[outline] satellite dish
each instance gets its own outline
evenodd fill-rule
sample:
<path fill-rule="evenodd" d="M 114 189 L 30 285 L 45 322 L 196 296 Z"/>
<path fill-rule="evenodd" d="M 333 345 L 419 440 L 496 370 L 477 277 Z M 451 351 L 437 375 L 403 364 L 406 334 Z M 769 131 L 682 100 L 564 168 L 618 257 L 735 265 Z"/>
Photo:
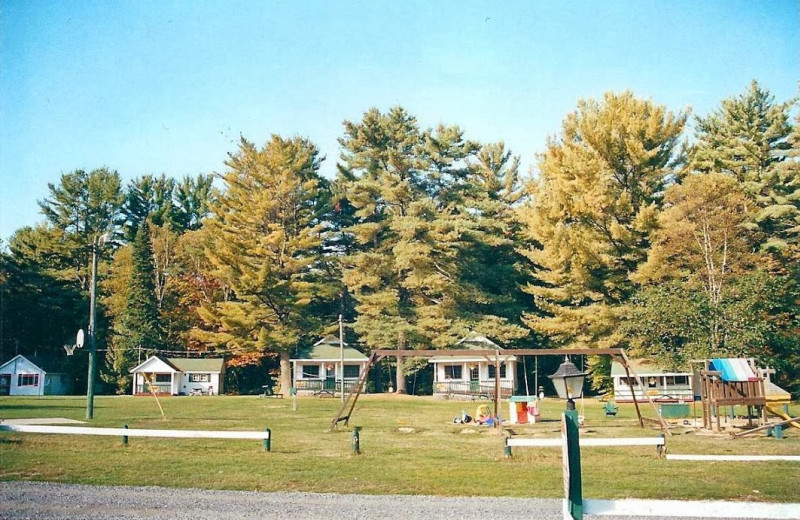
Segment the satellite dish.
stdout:
<path fill-rule="evenodd" d="M 79 329 L 76 339 L 76 345 L 74 345 L 78 348 L 82 348 L 84 345 L 84 333 L 83 329 Z"/>

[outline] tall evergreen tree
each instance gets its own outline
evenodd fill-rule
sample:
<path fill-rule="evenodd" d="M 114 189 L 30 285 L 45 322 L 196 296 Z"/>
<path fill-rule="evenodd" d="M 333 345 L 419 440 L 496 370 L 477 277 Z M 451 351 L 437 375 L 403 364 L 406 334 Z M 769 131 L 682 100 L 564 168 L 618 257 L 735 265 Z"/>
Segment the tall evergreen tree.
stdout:
<path fill-rule="evenodd" d="M 157 227 L 166 226 L 176 228 L 177 209 L 173 202 L 173 198 L 176 188 L 175 179 L 168 178 L 162 174 L 159 178 L 152 175 L 145 175 L 131 181 L 127 187 L 126 198 L 122 211 L 125 222 L 125 238 L 129 241 L 133 241 L 140 225 L 146 220 Z"/>
<path fill-rule="evenodd" d="M 209 243 L 206 252 L 215 269 L 213 275 L 232 289 L 236 298 L 200 308 L 200 313 L 209 328 L 193 331 L 196 337 L 210 344 L 223 345 L 242 363 L 258 363 L 265 356 L 277 353 L 280 357 L 280 375 L 282 392 L 287 395 L 291 384 L 289 359 L 292 349 L 313 339 L 320 329 L 323 320 L 309 311 L 317 301 L 337 299 L 338 287 L 327 278 L 322 265 L 326 260 L 321 251 L 326 224 L 320 219 L 327 211 L 321 193 L 329 188 L 319 174 L 318 149 L 305 138 L 284 139 L 274 134 L 262 149 L 242 138 L 238 151 L 226 162 L 229 169 L 222 177 L 226 188 L 212 207 L 214 218 L 208 220 L 206 227 Z"/>
<path fill-rule="evenodd" d="M 117 318 L 114 331 L 117 337 L 107 352 L 108 373 L 105 380 L 114 383 L 119 393 L 125 393 L 131 382 L 130 369 L 134 367 L 138 359 L 137 354 L 140 350 L 148 355 L 165 347 L 156 294 L 154 258 L 149 221 L 144 221 L 139 227 L 131 247 L 131 264 L 130 279 L 127 286 L 125 305 L 122 315 Z"/>
<path fill-rule="evenodd" d="M 176 186 L 175 194 L 177 230 L 183 231 L 196 230 L 200 228 L 203 220 L 209 213 L 210 204 L 213 202 L 212 175 L 201 174 L 196 177 L 185 176 Z"/>
<path fill-rule="evenodd" d="M 565 117 L 560 135 L 549 140 L 546 151 L 539 158 L 539 178 L 531 187 L 532 202 L 521 212 L 531 236 L 540 246 L 529 251 L 528 257 L 538 269 L 539 284 L 527 287 L 537 304 L 547 315 L 526 314 L 526 322 L 534 330 L 552 339 L 558 345 L 584 348 L 625 346 L 625 339 L 618 329 L 622 311 L 620 306 L 630 298 L 636 288 L 628 277 L 646 257 L 665 186 L 675 174 L 674 168 L 681 158 L 677 145 L 686 119 L 686 114 L 674 114 L 650 101 L 637 99 L 631 92 L 607 93 L 601 100 L 581 100 L 576 111 Z M 595 385 L 606 385 L 603 368 L 595 371 Z"/>
<path fill-rule="evenodd" d="M 506 236 L 499 240 L 494 233 L 514 221 L 511 206 L 519 195 L 516 164 L 501 145 L 487 145 L 483 151 L 477 143 L 467 140 L 459 127 L 441 125 L 434 130 L 420 130 L 415 118 L 397 106 L 384 114 L 374 108 L 366 113 L 360 123 L 345 122 L 345 136 L 339 140 L 343 150 L 339 181 L 348 204 L 354 208 L 354 223 L 345 229 L 353 239 L 344 267 L 344 282 L 355 298 L 357 315 L 355 330 L 368 347 L 408 349 L 450 346 L 474 327 L 502 342 L 513 342 L 527 333 L 513 322 L 516 274 L 511 275 L 514 252 L 511 227 L 505 227 Z M 396 386 L 398 392 L 406 391 L 402 358 L 398 362 Z"/>
<path fill-rule="evenodd" d="M 797 142 L 788 112 L 794 104 L 794 100 L 778 103 L 769 91 L 753 80 L 746 92 L 722 101 L 721 106 L 706 117 L 697 119 L 696 142 L 691 151 L 690 167 L 694 171 L 705 173 L 716 172 L 730 175 L 742 184 L 744 190 L 753 200 L 759 209 L 753 216 L 751 228 L 761 231 L 759 243 L 764 250 L 779 252 L 785 249 L 790 242 L 796 241 L 797 233 L 790 231 L 800 225 L 800 177 L 796 161 L 790 159 Z"/>
<path fill-rule="evenodd" d="M 102 168 L 89 172 L 78 170 L 62 175 L 59 185 L 48 184 L 50 196 L 38 203 L 53 233 L 58 235 L 59 239 L 51 243 L 52 247 L 50 258 L 51 268 L 57 270 L 60 277 L 74 280 L 84 290 L 88 290 L 90 274 L 90 247 L 96 237 L 108 232 L 115 233 L 120 225 L 120 211 L 124 198 L 121 189 L 119 173 Z"/>

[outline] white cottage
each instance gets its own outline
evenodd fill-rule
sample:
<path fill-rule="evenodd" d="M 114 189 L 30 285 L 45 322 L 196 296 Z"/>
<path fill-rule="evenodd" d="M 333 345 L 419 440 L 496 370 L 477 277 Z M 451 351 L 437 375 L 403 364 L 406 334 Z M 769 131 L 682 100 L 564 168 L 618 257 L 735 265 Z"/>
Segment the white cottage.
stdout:
<path fill-rule="evenodd" d="M 155 393 L 162 395 L 213 395 L 223 393 L 224 369 L 224 360 L 220 358 L 162 358 L 158 356 L 151 356 L 147 360 L 131 370 L 134 378 L 133 383 L 133 395 L 141 395 Z"/>
<path fill-rule="evenodd" d="M 486 355 L 444 356 L 434 356 L 428 361 L 434 366 L 434 382 L 433 389 L 434 397 L 442 398 L 467 399 L 485 398 L 492 399 L 495 393 L 496 359 L 499 359 L 500 397 L 511 396 L 515 387 L 517 357 L 508 354 L 496 344 L 487 338 L 475 332 L 471 332 L 454 347 L 466 350 L 486 350 Z"/>
<path fill-rule="evenodd" d="M 366 368 L 368 359 L 363 353 L 345 343 L 340 347 L 339 338 L 329 335 L 317 342 L 307 351 L 302 352 L 295 358 L 291 359 L 293 375 L 293 386 L 299 395 L 331 395 L 340 391 L 343 379 L 345 392 L 349 391 L 356 384 Z"/>
<path fill-rule="evenodd" d="M 650 398 L 655 401 L 663 402 L 694 401 L 693 385 L 693 376 L 692 372 L 681 370 L 674 371 L 662 369 L 654 364 L 636 360 L 629 363 L 632 369 L 630 380 L 638 401 L 644 401 Z M 614 360 L 611 367 L 611 376 L 613 380 L 614 399 L 618 402 L 633 402 L 627 375 L 623 366 Z M 642 383 L 641 386 L 635 376 L 639 376 Z"/>
<path fill-rule="evenodd" d="M 64 395 L 68 393 L 70 388 L 69 380 L 66 374 L 60 373 L 53 370 L 47 371 L 20 354 L 0 366 L 0 396 L 21 396 Z"/>

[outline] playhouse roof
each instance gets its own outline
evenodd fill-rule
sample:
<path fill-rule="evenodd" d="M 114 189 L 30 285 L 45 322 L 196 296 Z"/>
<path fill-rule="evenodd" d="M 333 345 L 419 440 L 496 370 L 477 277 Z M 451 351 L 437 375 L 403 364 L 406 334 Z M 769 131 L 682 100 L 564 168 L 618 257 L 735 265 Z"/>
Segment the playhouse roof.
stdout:
<path fill-rule="evenodd" d="M 747 359 L 743 358 L 716 358 L 711 360 L 709 369 L 721 372 L 721 379 L 724 381 L 734 382 L 749 381 L 757 381 L 760 379 L 754 372 Z"/>

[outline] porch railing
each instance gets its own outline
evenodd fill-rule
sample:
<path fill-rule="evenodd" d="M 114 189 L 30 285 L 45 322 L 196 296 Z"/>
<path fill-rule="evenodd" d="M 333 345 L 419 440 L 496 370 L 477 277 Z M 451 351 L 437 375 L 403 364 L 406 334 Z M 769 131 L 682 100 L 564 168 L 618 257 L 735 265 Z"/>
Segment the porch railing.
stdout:
<path fill-rule="evenodd" d="M 331 379 L 319 380 L 304 379 L 294 381 L 295 388 L 299 391 L 316 393 L 325 392 L 333 393 L 341 391 L 341 380 L 335 380 Z M 345 379 L 344 384 L 344 388 L 345 392 L 348 392 L 357 385 L 358 381 L 356 380 Z"/>
<path fill-rule="evenodd" d="M 137 386 L 136 394 L 149 394 L 155 392 L 158 394 L 171 394 L 171 383 L 154 383 L 152 384 L 147 383 L 138 385 Z"/>
<path fill-rule="evenodd" d="M 490 382 L 462 381 L 448 381 L 444 382 L 434 382 L 434 393 L 448 396 L 453 395 L 461 395 L 479 398 L 493 399 L 495 394 L 495 384 Z M 500 397 L 510 397 L 512 394 L 512 383 L 509 381 L 500 381 Z"/>

